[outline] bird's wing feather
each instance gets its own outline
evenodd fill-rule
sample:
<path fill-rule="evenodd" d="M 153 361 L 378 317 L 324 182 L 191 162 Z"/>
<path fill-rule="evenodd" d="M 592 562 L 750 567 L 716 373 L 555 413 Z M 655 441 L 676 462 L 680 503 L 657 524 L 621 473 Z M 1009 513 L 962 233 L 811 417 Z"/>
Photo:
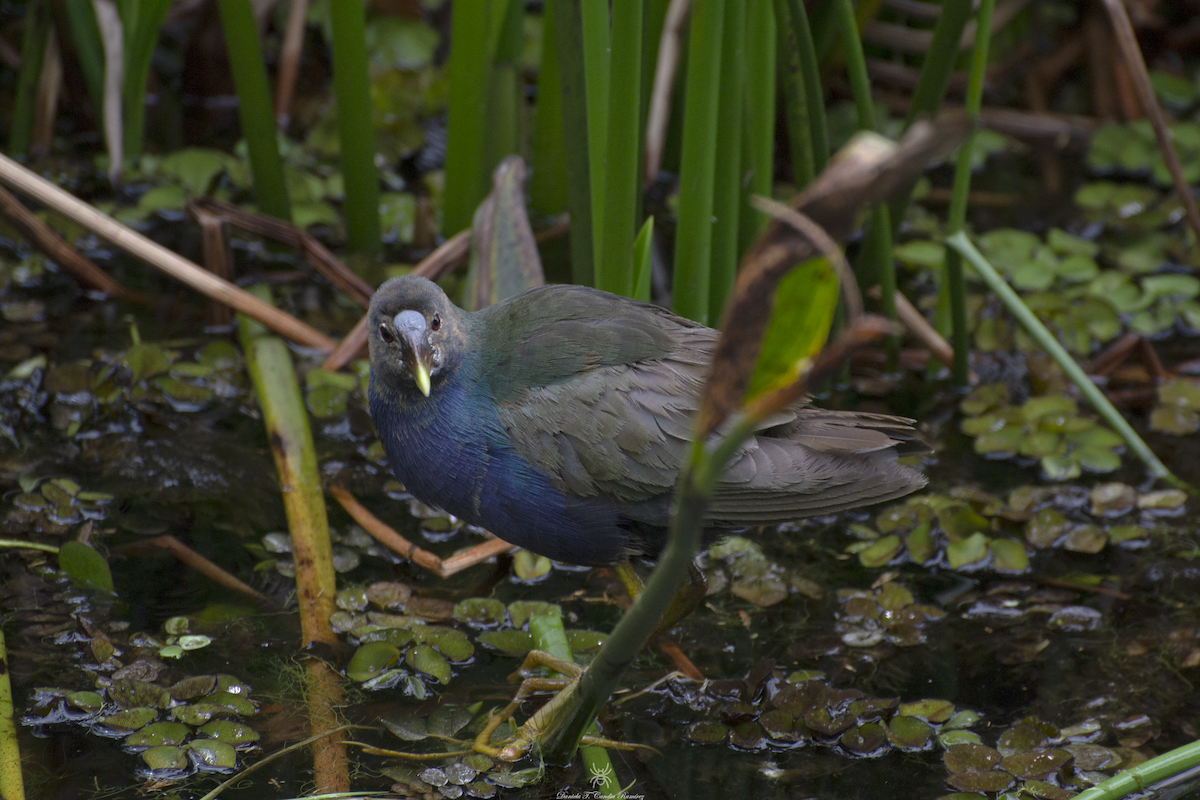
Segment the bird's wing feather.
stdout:
<path fill-rule="evenodd" d="M 553 308 L 541 292 L 525 293 L 531 303 L 510 303 L 505 318 L 489 320 L 495 331 L 507 331 L 505 347 L 492 349 L 493 359 L 486 370 L 502 422 L 516 450 L 569 495 L 611 499 L 628 510 L 629 517 L 654 525 L 666 525 L 667 498 L 682 467 L 717 333 L 646 304 L 621 301 L 583 289 L 567 292 L 558 290 Z M 893 448 L 911 438 L 911 422 L 891 416 L 850 414 L 797 405 L 763 422 L 761 433 L 742 447 L 713 494 L 709 517 L 713 524 L 754 525 L 825 513 L 899 496 L 924 484 L 919 473 L 895 464 Z"/>

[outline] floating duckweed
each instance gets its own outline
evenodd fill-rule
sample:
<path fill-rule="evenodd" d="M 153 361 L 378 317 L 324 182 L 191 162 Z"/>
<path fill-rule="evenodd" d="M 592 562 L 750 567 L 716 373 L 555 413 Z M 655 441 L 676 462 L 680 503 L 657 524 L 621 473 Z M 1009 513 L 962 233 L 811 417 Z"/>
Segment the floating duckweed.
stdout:
<path fill-rule="evenodd" d="M 454 618 L 458 621 L 478 627 L 492 627 L 500 624 L 507 618 L 507 609 L 503 603 L 493 598 L 468 598 L 455 605 L 453 613 Z"/>
<path fill-rule="evenodd" d="M 543 601 L 533 601 L 521 600 L 510 603 L 507 608 L 511 624 L 516 628 L 524 628 L 531 617 L 535 615 L 543 615 L 552 614 L 562 617 L 561 606 Z"/>
<path fill-rule="evenodd" d="M 186 752 L 183 748 L 176 746 L 161 746 L 149 748 L 142 753 L 142 759 L 146 766 L 155 773 L 162 772 L 172 772 L 186 770 L 189 762 Z"/>
<path fill-rule="evenodd" d="M 510 630 L 488 631 L 481 634 L 478 638 L 479 643 L 487 647 L 498 651 L 506 655 L 515 657 L 524 655 L 534 649 L 535 643 L 531 633 L 525 630 L 514 629 Z"/>
<path fill-rule="evenodd" d="M 68 694 L 65 698 L 68 705 L 87 714 L 93 714 L 99 712 L 103 707 L 104 703 L 104 699 L 99 693 L 92 691 L 80 691 Z"/>
<path fill-rule="evenodd" d="M 182 744 L 191 735 L 192 729 L 186 725 L 178 722 L 165 721 L 148 724 L 125 739 L 126 746 L 135 748 Z"/>
<path fill-rule="evenodd" d="M 248 747 L 258 742 L 260 738 L 258 732 L 246 724 L 228 720 L 213 720 L 200 727 L 197 732 L 203 736 L 221 741 L 236 747 Z"/>
<path fill-rule="evenodd" d="M 230 772 L 236 767 L 237 761 L 236 749 L 228 743 L 212 739 L 196 739 L 189 745 L 189 752 L 198 769 L 205 772 Z"/>
<path fill-rule="evenodd" d="M 130 709 L 114 713 L 98 720 L 98 724 L 103 728 L 120 733 L 132 732 L 150 723 L 158 718 L 158 710 L 154 708 L 143 707 Z"/>
<path fill-rule="evenodd" d="M 432 676 L 444 685 L 449 683 L 452 675 L 450 667 L 445 657 L 433 648 L 427 645 L 417 645 L 410 649 L 406 656 L 407 663 L 413 670 Z"/>
<path fill-rule="evenodd" d="M 357 650 L 347 666 L 346 671 L 347 676 L 353 680 L 360 682 L 364 682 L 372 679 L 398 662 L 401 656 L 401 652 L 397 646 L 385 641 L 375 641 L 363 645 Z"/>

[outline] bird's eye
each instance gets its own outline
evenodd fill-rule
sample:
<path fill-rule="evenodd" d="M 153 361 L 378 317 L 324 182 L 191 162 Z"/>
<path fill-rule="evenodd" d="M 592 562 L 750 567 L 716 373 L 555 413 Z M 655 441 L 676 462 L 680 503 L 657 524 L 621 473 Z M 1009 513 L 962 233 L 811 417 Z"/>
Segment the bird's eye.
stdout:
<path fill-rule="evenodd" d="M 387 343 L 390 343 L 394 341 L 394 336 L 390 328 L 385 324 L 381 324 L 379 327 L 379 335 L 382 340 Z"/>
<path fill-rule="evenodd" d="M 440 315 L 435 314 L 432 319 L 430 323 L 430 327 L 432 331 L 438 331 L 441 326 L 441 322 Z"/>

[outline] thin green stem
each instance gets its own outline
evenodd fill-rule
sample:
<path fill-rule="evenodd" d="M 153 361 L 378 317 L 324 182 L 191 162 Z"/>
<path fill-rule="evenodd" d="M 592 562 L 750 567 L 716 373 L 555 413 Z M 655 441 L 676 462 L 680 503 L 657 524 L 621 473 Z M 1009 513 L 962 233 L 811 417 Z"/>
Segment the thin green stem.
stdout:
<path fill-rule="evenodd" d="M 800 72 L 804 87 L 804 97 L 807 109 L 814 174 L 820 174 L 824 169 L 829 157 L 829 144 L 824 102 L 824 93 L 812 31 L 802 0 L 788 0 L 790 17 L 798 48 Z"/>
<path fill-rule="evenodd" d="M 845 52 L 847 76 L 849 80 L 860 129 L 872 131 L 876 129 L 875 115 L 869 78 L 852 0 L 832 0 L 834 5 L 841 31 L 841 41 Z"/>
<path fill-rule="evenodd" d="M 790 24 L 791 14 L 786 0 L 775 0 L 776 38 L 779 54 L 779 78 L 787 127 L 790 161 L 794 186 L 799 190 L 809 185 L 816 175 L 813 159 L 814 148 L 811 139 L 813 127 L 809 119 L 809 111 L 804 80 L 801 74 L 801 48 L 797 42 L 794 27 Z"/>
<path fill-rule="evenodd" d="M 124 52 L 124 81 L 122 91 L 123 135 L 124 157 L 131 160 L 141 155 L 143 145 L 146 91 L 151 63 L 161 27 L 172 4 L 172 0 L 118 0 L 117 5 L 123 28 Z"/>
<path fill-rule="evenodd" d="M 743 114 L 733 112 L 743 108 L 746 5 L 738 2 L 726 2 L 722 42 L 719 107 L 730 111 L 718 116 L 713 193 L 712 251 L 708 320 L 719 320 L 727 298 L 733 287 L 739 255 L 739 217 L 742 210 L 742 138 L 744 123 Z"/>
<path fill-rule="evenodd" d="M 713 198 L 719 89 L 722 65 L 721 46 L 726 0 L 695 0 L 692 11 L 686 90 L 681 172 L 679 183 L 679 205 L 673 285 L 673 305 L 676 313 L 703 323 L 708 322 L 710 306 Z"/>
<path fill-rule="evenodd" d="M 101 120 L 103 115 L 104 52 L 96 17 L 91 3 L 75 3 L 67 2 L 62 6 L 74 45 L 75 54 L 86 82 L 96 119 Z"/>
<path fill-rule="evenodd" d="M 488 176 L 484 161 L 486 129 L 480 122 L 480 115 L 486 104 L 489 81 L 489 55 L 488 51 L 489 17 L 471 4 L 463 3 L 452 6 L 445 180 L 443 230 L 448 235 L 470 227 L 475 210 L 488 193 Z"/>
<path fill-rule="evenodd" d="M 1127 770 L 1122 770 L 1112 777 L 1075 795 L 1075 800 L 1119 800 L 1134 794 L 1140 794 L 1152 785 L 1200 766 L 1200 740 L 1175 749 L 1155 757 Z"/>
<path fill-rule="evenodd" d="M 946 243 L 972 264 L 991 289 L 1048 355 L 1056 362 L 1100 415 L 1125 441 L 1129 447 L 1143 462 L 1155 478 L 1162 478 L 1184 490 L 1193 491 L 1190 486 L 1172 474 L 1150 449 L 1069 354 L 1037 318 L 1005 280 L 976 249 L 964 232 L 960 231 L 946 239 Z"/>
<path fill-rule="evenodd" d="M 21 55 L 21 68 L 17 78 L 17 88 L 12 113 L 12 126 L 9 136 L 9 154 L 14 156 L 26 154 L 30 147 L 37 91 L 50 23 L 50 13 L 47 0 L 31 0 L 26 7 Z"/>
<path fill-rule="evenodd" d="M 613 6 L 611 69 L 609 87 L 607 150 L 603 176 L 605 186 L 599 257 L 596 263 L 595 284 L 597 288 L 631 297 L 634 291 L 634 268 L 632 247 L 637 226 L 636 214 L 641 183 L 639 168 L 642 138 L 641 107 L 644 0 L 623 0 Z"/>
<path fill-rule="evenodd" d="M 565 149 L 566 190 L 571 222 L 570 236 L 572 281 L 581 285 L 594 285 L 593 214 L 590 175 L 590 135 L 587 118 L 587 103 L 582 24 L 580 0 L 549 0 L 548 5 L 554 5 L 553 15 L 555 46 L 558 57 L 562 101 L 563 139 L 572 145 Z"/>
<path fill-rule="evenodd" d="M 744 129 L 742 140 L 743 169 L 750 177 L 741 191 L 742 211 L 739 226 L 739 251 L 744 253 L 767 220 L 766 215 L 749 207 L 749 198 L 755 195 L 771 196 L 774 165 L 776 102 L 776 21 L 773 3 L 757 2 L 749 4 L 745 38 Z"/>
<path fill-rule="evenodd" d="M 547 2 L 542 17 L 543 28 L 541 61 L 539 68 L 532 151 L 532 167 L 529 183 L 530 206 L 537 212 L 545 216 L 552 216 L 568 210 L 568 185 L 564 134 L 563 95 L 559 75 L 559 59 L 557 53 L 557 40 L 554 15 L 557 2 Z"/>
<path fill-rule="evenodd" d="M 970 342 L 967 316 L 965 283 L 962 271 L 961 256 L 956 252 L 948 252 L 945 267 L 945 293 L 948 297 L 954 353 L 953 379 L 956 386 L 965 387 L 969 381 L 969 354 Z M 981 108 L 990 39 L 989 35 L 995 0 L 981 0 L 977 18 L 977 30 L 965 107 L 966 112 L 972 120 L 977 121 Z M 962 231 L 965 225 L 971 179 L 971 152 L 975 135 L 973 130 L 966 138 L 959 151 L 946 232 L 951 235 Z"/>
<path fill-rule="evenodd" d="M 0 538 L 0 548 L 31 549 L 39 550 L 50 553 L 58 553 L 60 548 L 58 546 L 19 539 Z"/>
<path fill-rule="evenodd" d="M 332 3 L 330 9 L 332 41 L 334 91 L 336 96 L 341 165 L 345 189 L 344 220 L 349 250 L 359 252 L 377 252 L 381 245 L 381 225 L 379 211 L 379 177 L 375 162 L 376 149 L 365 38 L 365 5 L 354 0 L 341 0 Z M 267 103 L 263 112 L 269 120 L 271 105 Z"/>
<path fill-rule="evenodd" d="M 601 268 L 601 259 L 606 181 L 605 157 L 607 153 L 609 124 L 610 58 L 611 39 L 608 3 L 589 0 L 573 0 L 579 7 L 583 64 L 586 90 L 587 149 L 588 153 L 591 198 L 594 276 L 598 279 Z"/>
<path fill-rule="evenodd" d="M 258 206 L 262 211 L 284 220 L 291 220 L 290 203 L 276 137 L 276 128 L 258 34 L 249 0 L 219 0 L 218 6 L 233 78 L 239 101 L 239 117 L 248 148 Z M 128 113 L 126 133 L 130 130 Z M 135 152 L 127 149 L 126 154 L 131 155 Z"/>

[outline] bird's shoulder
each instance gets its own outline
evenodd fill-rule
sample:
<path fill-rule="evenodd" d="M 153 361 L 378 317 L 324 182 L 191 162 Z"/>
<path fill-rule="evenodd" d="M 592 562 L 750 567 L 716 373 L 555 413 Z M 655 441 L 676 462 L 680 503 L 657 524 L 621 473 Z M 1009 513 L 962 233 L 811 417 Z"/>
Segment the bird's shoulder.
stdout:
<path fill-rule="evenodd" d="M 716 338 L 716 332 L 659 307 L 586 287 L 566 285 L 552 285 L 533 289 L 477 313 L 472 321 L 472 335 L 476 339 L 479 374 L 485 376 L 497 401 L 514 400 L 534 388 L 567 384 L 597 371 L 615 367 L 618 374 L 633 365 L 667 359 L 677 354 L 686 358 L 695 350 L 697 359 L 707 361 Z"/>

